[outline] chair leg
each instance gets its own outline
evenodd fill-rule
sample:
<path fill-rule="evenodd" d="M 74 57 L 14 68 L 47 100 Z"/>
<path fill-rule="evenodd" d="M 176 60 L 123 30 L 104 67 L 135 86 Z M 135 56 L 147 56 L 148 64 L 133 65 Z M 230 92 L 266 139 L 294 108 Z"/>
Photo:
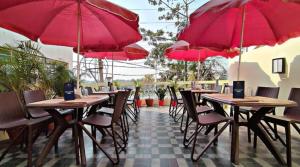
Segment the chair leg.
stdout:
<path fill-rule="evenodd" d="M 289 123 L 285 126 L 286 136 L 286 146 L 287 166 L 290 167 L 292 166 L 292 161 L 291 146 L 291 134 L 290 123 Z"/>
<path fill-rule="evenodd" d="M 33 132 L 32 127 L 28 127 L 27 146 L 27 166 L 30 167 L 32 166 L 32 151 L 33 143 L 32 145 L 33 141 Z"/>
<path fill-rule="evenodd" d="M 117 161 L 113 162 L 114 165 L 117 165 L 119 162 L 119 155 L 117 143 L 115 136 L 115 132 L 113 126 L 113 124 L 111 128 L 112 132 L 112 137 L 114 142 L 115 152 L 117 157 Z"/>
<path fill-rule="evenodd" d="M 24 137 L 20 135 L 24 134 L 24 132 L 26 128 L 24 127 L 21 129 L 20 130 L 19 135 L 18 133 L 14 139 L 12 139 L 12 140 L 6 149 L 5 149 L 0 157 L 0 161 L 3 159 L 8 152 L 12 146 L 14 146 L 17 140 L 21 137 Z"/>
<path fill-rule="evenodd" d="M 188 128 L 189 124 L 189 116 L 187 116 L 185 127 L 184 131 L 184 135 L 183 144 L 186 149 L 188 146 L 189 145 L 185 143 L 188 142 L 187 137 Z"/>
<path fill-rule="evenodd" d="M 248 142 L 251 143 L 251 131 L 249 127 L 247 125 L 248 137 Z M 248 112 L 246 113 L 247 121 L 250 119 L 250 113 Z"/>
<path fill-rule="evenodd" d="M 96 140 L 97 140 L 96 133 L 96 128 L 93 126 L 91 126 L 91 129 L 92 135 L 95 139 Z M 97 150 L 95 142 L 93 142 L 93 153 L 96 154 L 97 152 Z"/>
<path fill-rule="evenodd" d="M 192 160 L 195 161 L 199 160 L 200 158 L 204 153 L 211 145 L 216 139 L 217 141 L 217 137 L 218 138 L 221 133 L 222 135 L 222 133 L 231 122 L 232 121 L 227 121 L 229 122 L 225 122 L 227 123 L 218 131 L 216 135 L 214 135 L 214 136 L 205 147 L 200 153 L 197 158 L 192 157 Z M 194 142 L 195 144 L 195 141 Z"/>
<path fill-rule="evenodd" d="M 184 120 L 184 116 L 186 112 L 185 108 L 184 107 L 183 112 L 180 125 L 180 129 L 181 133 L 184 133 L 183 124 Z"/>
<path fill-rule="evenodd" d="M 214 135 L 216 136 L 218 133 L 218 125 L 215 126 Z M 215 141 L 214 140 L 214 145 L 217 145 L 218 139 L 217 137 Z"/>
<path fill-rule="evenodd" d="M 195 158 L 194 157 L 195 149 L 196 145 L 198 132 L 199 124 L 197 123 L 195 130 L 194 134 L 195 133 L 192 149 L 191 156 L 192 161 L 196 161 L 199 159 Z"/>

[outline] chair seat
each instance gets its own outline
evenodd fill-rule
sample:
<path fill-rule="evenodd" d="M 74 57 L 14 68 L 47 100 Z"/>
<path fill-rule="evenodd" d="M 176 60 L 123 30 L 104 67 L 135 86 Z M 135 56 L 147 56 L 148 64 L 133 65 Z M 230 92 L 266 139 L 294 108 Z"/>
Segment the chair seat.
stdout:
<path fill-rule="evenodd" d="M 111 126 L 111 124 L 112 118 L 109 116 L 102 115 L 96 114 L 94 114 L 90 116 L 83 120 L 81 121 L 85 124 L 97 126 L 103 127 L 107 127 Z"/>
<path fill-rule="evenodd" d="M 218 124 L 224 122 L 225 122 L 231 119 L 232 118 L 225 117 L 219 114 L 211 112 L 212 113 L 209 113 L 205 115 L 198 115 L 198 118 L 199 124 L 204 125 L 209 125 Z"/>
<path fill-rule="evenodd" d="M 11 121 L 7 123 L 1 123 L 0 125 L 0 129 L 4 129 L 2 130 L 13 128 L 25 126 L 27 127 L 29 126 L 33 126 L 41 123 L 45 123 L 45 121 L 49 121 L 49 123 L 51 122 L 52 118 L 49 116 L 46 117 L 31 119 L 24 118 L 13 121 Z"/>
<path fill-rule="evenodd" d="M 207 113 L 213 110 L 209 107 L 207 106 L 197 106 L 196 108 L 197 114 Z"/>
<path fill-rule="evenodd" d="M 44 110 L 40 109 L 30 109 L 29 113 L 30 111 L 30 116 L 33 118 L 39 118 L 49 116 L 49 113 Z"/>
<path fill-rule="evenodd" d="M 280 121 L 278 122 L 293 123 L 300 123 L 300 116 L 296 115 L 285 115 L 281 116 L 275 115 L 267 114 L 264 118 L 265 121 L 270 122 L 276 122 Z"/>

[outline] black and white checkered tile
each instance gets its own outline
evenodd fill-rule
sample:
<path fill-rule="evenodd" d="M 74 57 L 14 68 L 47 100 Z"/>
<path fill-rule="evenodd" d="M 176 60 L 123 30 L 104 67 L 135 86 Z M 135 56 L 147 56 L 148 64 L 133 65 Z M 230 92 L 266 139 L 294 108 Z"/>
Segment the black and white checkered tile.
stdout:
<path fill-rule="evenodd" d="M 220 136 L 218 144 L 210 148 L 202 157 L 198 162 L 192 162 L 190 158 L 190 148 L 184 148 L 182 144 L 183 135 L 179 129 L 179 123 L 175 123 L 168 115 L 168 108 L 142 108 L 137 125 L 131 125 L 128 146 L 126 152 L 121 152 L 120 156 L 121 160 L 118 166 L 133 167 L 156 167 L 160 166 L 165 167 L 170 167 L 203 166 L 214 167 L 223 166 L 221 167 L 233 166 L 230 161 L 230 135 L 228 130 Z M 251 144 L 247 143 L 247 134 L 245 129 L 241 127 L 240 148 L 240 166 L 250 167 L 252 166 L 257 167 L 261 166 L 265 167 L 276 166 L 280 166 L 270 153 L 267 150 L 264 145 L 259 142 L 257 149 L 253 149 Z M 45 161 L 44 166 L 71 166 L 76 166 L 75 161 L 75 157 L 71 135 L 71 131 L 67 131 L 59 140 L 59 154 L 55 155 L 53 149 L 50 153 Z M 113 166 L 100 150 L 97 154 L 93 154 L 91 140 L 85 135 L 85 144 L 87 160 L 87 166 L 96 167 L 102 167 Z M 26 153 L 21 151 L 17 146 L 0 162 L 0 167 L 12 167 L 17 166 L 19 167 L 26 166 Z M 292 143 L 293 167 L 300 166 L 300 141 L 294 139 Z M 41 136 L 34 145 L 34 157 L 37 157 L 38 153 L 44 145 L 47 140 L 44 136 Z M 109 137 L 105 137 L 101 142 L 103 146 L 109 152 L 113 154 L 112 141 Z M 209 141 L 210 136 L 199 134 L 198 144 L 198 151 Z M 285 158 L 285 148 L 279 142 L 276 144 Z M 3 146 L 0 146 L 1 152 L 3 151 Z"/>

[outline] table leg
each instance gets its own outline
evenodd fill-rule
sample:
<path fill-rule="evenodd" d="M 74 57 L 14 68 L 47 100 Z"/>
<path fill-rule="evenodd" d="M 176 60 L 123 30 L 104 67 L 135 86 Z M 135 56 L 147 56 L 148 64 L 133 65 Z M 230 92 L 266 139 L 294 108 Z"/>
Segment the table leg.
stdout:
<path fill-rule="evenodd" d="M 79 124 L 78 121 L 79 123 L 82 119 L 83 115 L 83 109 L 81 108 L 79 109 L 78 110 L 78 117 L 77 122 L 78 120 L 77 124 L 78 132 L 79 146 L 80 150 L 81 166 L 86 166 L 86 160 L 85 149 L 83 135 L 82 129 Z"/>
<path fill-rule="evenodd" d="M 232 129 L 232 133 L 231 150 L 231 162 L 237 165 L 239 164 L 239 108 L 238 106 L 234 106 L 234 121 L 232 127 L 233 127 Z"/>
<path fill-rule="evenodd" d="M 64 118 L 58 111 L 54 110 L 47 110 L 52 116 L 56 124 L 56 126 L 52 135 L 51 135 L 49 140 L 45 147 L 43 149 L 41 153 L 38 157 L 36 162 L 36 166 L 38 167 L 42 166 L 43 161 L 45 160 L 48 154 L 51 149 L 56 143 L 58 140 L 58 139 L 69 126 L 68 122 L 64 119 Z"/>
<path fill-rule="evenodd" d="M 263 129 L 259 123 L 265 114 L 269 112 L 271 108 L 264 107 L 253 113 L 253 116 L 249 119 L 248 124 L 249 128 L 261 139 L 268 149 L 278 161 L 281 165 L 283 165 L 285 164 L 283 159 L 281 155 L 280 155 L 278 151 L 271 140 Z"/>

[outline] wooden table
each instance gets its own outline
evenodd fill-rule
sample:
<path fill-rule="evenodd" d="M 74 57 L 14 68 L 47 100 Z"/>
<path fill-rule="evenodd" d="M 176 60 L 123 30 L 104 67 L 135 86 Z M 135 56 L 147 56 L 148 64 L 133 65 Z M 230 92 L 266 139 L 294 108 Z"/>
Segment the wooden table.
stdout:
<path fill-rule="evenodd" d="M 225 116 L 225 112 L 221 104 L 228 104 L 234 107 L 234 120 L 232 133 L 231 154 L 231 161 L 235 164 L 239 164 L 239 127 L 241 124 L 239 121 L 239 108 L 243 106 L 244 107 L 254 107 L 258 109 L 251 117 L 246 124 L 251 130 L 257 134 L 260 139 L 261 139 L 268 149 L 278 161 L 282 165 L 286 164 L 271 140 L 263 129 L 259 123 L 262 119 L 265 114 L 269 112 L 272 108 L 277 107 L 292 107 L 297 106 L 297 103 L 293 101 L 263 97 L 256 96 L 250 97 L 246 97 L 243 99 L 237 99 L 232 97 L 232 94 L 204 94 L 202 96 L 203 100 L 208 101 L 214 106 L 215 111 Z"/>
<path fill-rule="evenodd" d="M 51 115 L 54 120 L 55 124 L 55 129 L 50 137 L 48 142 L 37 159 L 36 166 L 42 166 L 43 161 L 47 156 L 49 152 L 59 138 L 67 128 L 71 127 L 73 128 L 75 143 L 76 159 L 76 163 L 86 167 L 86 160 L 85 153 L 83 135 L 81 127 L 80 129 L 78 123 L 82 120 L 84 108 L 91 107 L 91 109 L 110 98 L 106 95 L 92 95 L 90 96 L 85 96 L 79 99 L 68 101 L 64 101 L 64 99 L 54 99 L 48 100 L 27 104 L 27 108 L 40 108 L 44 109 Z M 56 109 L 74 109 L 74 114 L 75 118 L 71 121 L 66 121 L 64 118 Z"/>
<path fill-rule="evenodd" d="M 208 94 L 217 93 L 219 92 L 215 90 L 203 89 L 192 89 L 192 91 L 191 89 L 192 93 L 203 94 Z"/>

